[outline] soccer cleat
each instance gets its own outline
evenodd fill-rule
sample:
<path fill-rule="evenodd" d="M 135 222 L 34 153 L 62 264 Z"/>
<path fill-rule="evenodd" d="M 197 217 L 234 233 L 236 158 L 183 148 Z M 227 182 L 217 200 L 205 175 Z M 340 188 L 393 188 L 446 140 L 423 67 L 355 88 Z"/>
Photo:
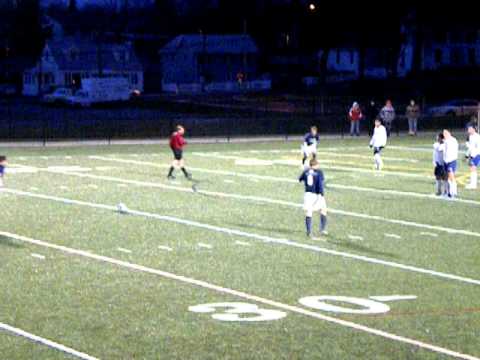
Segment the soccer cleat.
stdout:
<path fill-rule="evenodd" d="M 177 178 L 173 175 L 168 175 L 167 178 L 168 180 L 172 181 L 176 179 Z"/>
<path fill-rule="evenodd" d="M 324 230 L 322 232 L 321 230 L 321 235 L 324 236 L 328 236 L 328 231 Z"/>
<path fill-rule="evenodd" d="M 193 179 L 193 177 L 191 173 L 187 173 L 186 176 L 186 178 L 190 181 L 194 180 Z"/>

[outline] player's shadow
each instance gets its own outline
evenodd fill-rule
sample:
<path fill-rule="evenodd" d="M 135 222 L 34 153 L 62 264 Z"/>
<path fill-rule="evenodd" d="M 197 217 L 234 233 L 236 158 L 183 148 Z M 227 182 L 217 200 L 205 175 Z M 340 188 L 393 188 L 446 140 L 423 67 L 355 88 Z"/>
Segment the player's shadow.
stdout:
<path fill-rule="evenodd" d="M 356 251 L 365 253 L 371 255 L 383 256 L 390 258 L 397 258 L 397 255 L 392 253 L 380 251 L 375 250 L 368 247 L 360 244 L 356 242 L 353 242 L 343 239 L 336 238 L 329 236 L 327 240 L 328 243 L 343 248 Z"/>
<path fill-rule="evenodd" d="M 12 239 L 6 236 L 0 236 L 0 246 L 5 247 L 17 248 L 21 248 L 25 247 L 17 242 L 16 242 Z"/>

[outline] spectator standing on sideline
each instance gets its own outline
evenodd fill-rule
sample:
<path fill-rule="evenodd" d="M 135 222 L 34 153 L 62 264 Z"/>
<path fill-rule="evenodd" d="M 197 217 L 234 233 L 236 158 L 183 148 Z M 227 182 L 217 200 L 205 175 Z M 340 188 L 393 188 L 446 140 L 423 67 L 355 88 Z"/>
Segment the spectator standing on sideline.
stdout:
<path fill-rule="evenodd" d="M 418 120 L 421 116 L 420 111 L 420 107 L 416 104 L 415 100 L 412 99 L 406 109 L 406 116 L 408 120 L 409 130 L 409 135 L 413 136 L 417 136 Z"/>
<path fill-rule="evenodd" d="M 385 105 L 381 110 L 379 115 L 387 131 L 387 135 L 390 136 L 393 122 L 395 121 L 396 115 L 395 110 L 392 104 L 392 100 L 387 100 Z"/>
<path fill-rule="evenodd" d="M 363 118 L 363 115 L 360 107 L 358 103 L 354 102 L 349 112 L 349 117 L 351 125 L 350 131 L 350 135 L 353 136 L 360 136 L 360 122 Z"/>

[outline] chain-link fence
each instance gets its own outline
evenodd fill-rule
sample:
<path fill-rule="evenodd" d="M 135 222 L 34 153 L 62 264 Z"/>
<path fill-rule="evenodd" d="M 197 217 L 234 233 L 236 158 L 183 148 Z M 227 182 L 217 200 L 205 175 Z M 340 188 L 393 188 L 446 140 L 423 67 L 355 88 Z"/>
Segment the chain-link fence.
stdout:
<path fill-rule="evenodd" d="M 286 138 L 290 136 L 304 134 L 311 125 L 317 125 L 321 133 L 348 135 L 349 129 L 348 111 L 353 101 L 358 101 L 362 106 L 368 104 L 370 99 L 365 98 L 322 96 L 249 96 L 244 95 L 235 97 L 216 96 L 194 97 L 166 97 L 148 98 L 119 105 L 85 108 L 73 108 L 62 105 L 48 105 L 34 100 L 16 99 L 5 99 L 0 102 L 0 140 L 7 141 L 29 140 L 40 141 L 104 139 L 164 138 L 169 135 L 176 124 L 183 124 L 188 130 L 190 137 L 218 137 L 228 139 L 241 136 L 281 136 Z M 419 120 L 419 131 L 447 128 L 463 129 L 473 114 L 457 113 L 423 115 Z M 396 103 L 397 117 L 393 125 L 393 131 L 399 133 L 408 130 L 408 122 L 405 116 L 406 101 Z M 361 124 L 362 133 L 371 132 L 373 118 L 364 118 Z M 420 105 L 426 106 L 423 100 Z"/>

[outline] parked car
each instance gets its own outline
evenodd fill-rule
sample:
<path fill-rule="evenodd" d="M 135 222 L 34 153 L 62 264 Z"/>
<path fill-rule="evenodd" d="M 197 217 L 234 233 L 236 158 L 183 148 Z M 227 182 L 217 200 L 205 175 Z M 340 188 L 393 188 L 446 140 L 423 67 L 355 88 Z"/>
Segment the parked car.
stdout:
<path fill-rule="evenodd" d="M 17 89 L 15 85 L 7 84 L 0 84 L 0 95 L 5 96 L 13 96 L 17 93 Z"/>
<path fill-rule="evenodd" d="M 459 99 L 455 100 L 452 100 L 445 103 L 437 106 L 433 106 L 427 109 L 426 114 L 429 116 L 437 117 L 446 116 L 469 116 L 476 115 L 480 109 L 480 103 L 478 100 L 468 99 Z"/>
<path fill-rule="evenodd" d="M 73 94 L 73 90 L 68 88 L 57 88 L 53 93 L 44 95 L 43 100 L 45 103 L 54 104 L 62 104 L 67 103 L 68 98 L 72 96 Z"/>

